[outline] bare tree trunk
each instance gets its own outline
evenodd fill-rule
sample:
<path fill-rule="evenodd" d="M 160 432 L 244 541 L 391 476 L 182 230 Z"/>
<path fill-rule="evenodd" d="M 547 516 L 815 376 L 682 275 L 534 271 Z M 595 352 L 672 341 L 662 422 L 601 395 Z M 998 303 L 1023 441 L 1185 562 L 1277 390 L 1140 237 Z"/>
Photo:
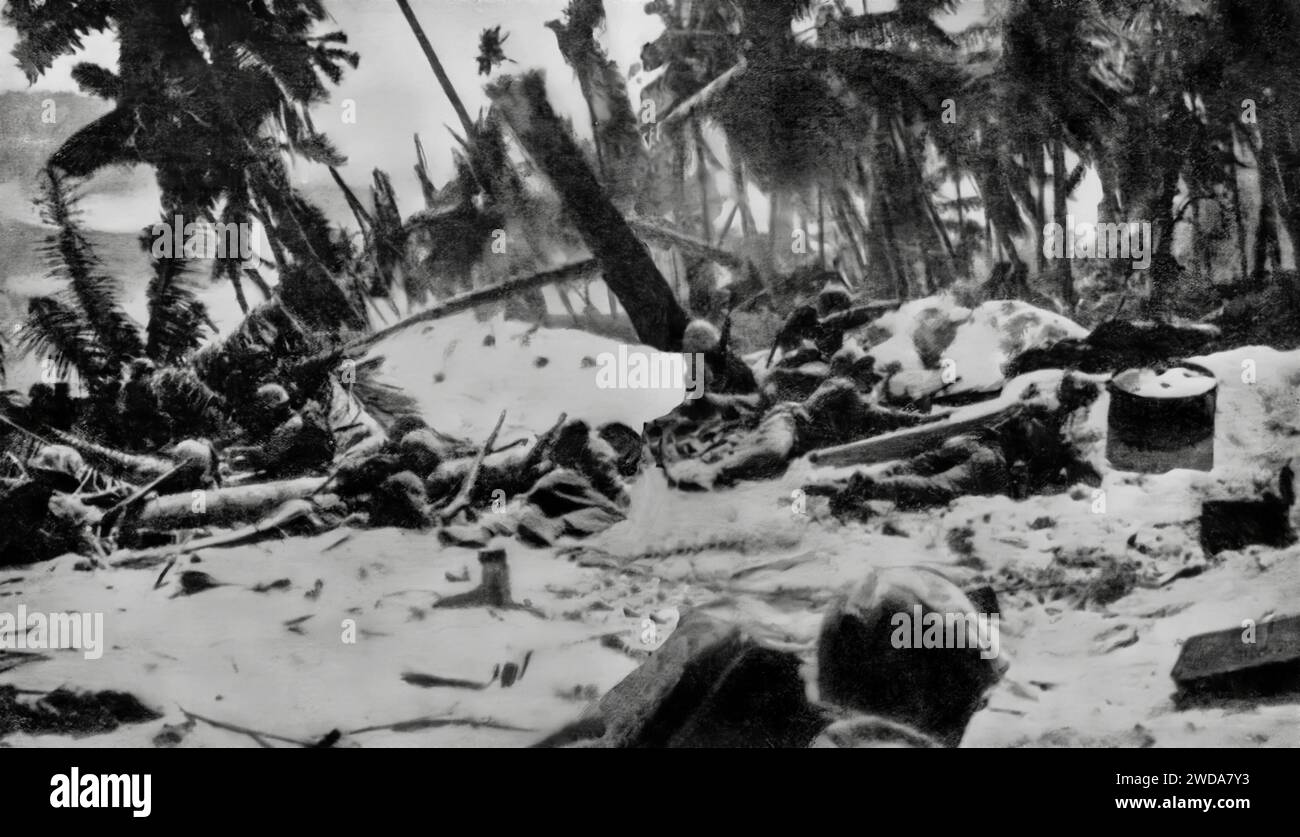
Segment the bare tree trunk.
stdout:
<path fill-rule="evenodd" d="M 826 267 L 824 210 L 822 188 L 820 184 L 816 185 L 817 192 L 817 212 L 818 234 L 818 249 L 819 265 L 824 271 Z"/>
<path fill-rule="evenodd" d="M 476 132 L 476 127 L 465 108 L 409 4 L 408 0 L 395 0 L 409 24 L 445 94 L 455 110 L 465 132 L 467 141 L 473 142 Z"/>
<path fill-rule="evenodd" d="M 692 130 L 696 157 L 697 159 L 696 172 L 701 204 L 701 234 L 704 241 L 713 241 L 713 232 L 708 197 L 709 175 L 707 166 L 703 133 L 698 120 L 692 120 Z"/>
<path fill-rule="evenodd" d="M 747 187 L 742 164 L 733 147 L 728 144 L 728 151 L 730 156 L 732 185 L 740 211 L 742 230 L 745 242 L 749 243 L 756 230 L 755 222 L 747 200 Z"/>
<path fill-rule="evenodd" d="M 866 242 L 858 243 L 856 236 L 856 231 L 851 225 L 843 205 L 843 199 L 833 195 L 832 206 L 832 211 L 835 216 L 842 235 L 847 244 L 847 249 L 861 272 L 861 276 L 864 281 L 868 278 L 868 261 L 864 254 Z"/>
<path fill-rule="evenodd" d="M 1249 280 L 1246 227 L 1243 214 L 1235 142 L 1238 138 L 1239 132 L 1234 126 L 1232 133 L 1234 141 L 1230 166 L 1231 184 L 1233 196 L 1234 211 L 1240 262 L 1240 282 L 1244 284 Z"/>
<path fill-rule="evenodd" d="M 1073 236 L 1073 231 L 1067 228 L 1068 215 L 1066 186 L 1069 174 L 1065 171 L 1065 150 L 1063 141 L 1056 139 L 1052 144 L 1053 195 L 1054 219 L 1066 236 Z M 1076 303 L 1070 259 L 1057 259 L 1055 267 L 1061 298 L 1067 312 L 1073 311 Z"/>
<path fill-rule="evenodd" d="M 646 249 L 608 197 L 561 120 L 556 115 L 547 100 L 542 76 L 534 71 L 516 79 L 504 78 L 487 92 L 526 151 L 558 191 L 584 241 L 602 267 L 605 281 L 624 307 L 640 339 L 653 347 L 667 351 L 679 351 L 688 317 Z"/>
<path fill-rule="evenodd" d="M 1046 169 L 1044 161 L 1044 148 L 1036 144 L 1033 148 L 1034 159 L 1032 170 L 1033 170 L 1037 188 L 1036 201 L 1035 231 L 1038 259 L 1038 275 L 1042 275 L 1046 269 L 1046 258 L 1043 248 L 1044 227 L 1047 215 L 1045 199 L 1046 183 Z"/>

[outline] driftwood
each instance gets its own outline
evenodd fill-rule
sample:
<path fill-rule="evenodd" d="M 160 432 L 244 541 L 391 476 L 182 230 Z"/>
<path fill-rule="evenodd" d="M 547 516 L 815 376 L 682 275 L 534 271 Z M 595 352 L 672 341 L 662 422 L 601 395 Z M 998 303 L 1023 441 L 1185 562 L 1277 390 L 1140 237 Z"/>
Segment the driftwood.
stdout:
<path fill-rule="evenodd" d="M 259 519 L 270 509 L 280 506 L 288 501 L 307 497 L 326 481 L 326 477 L 303 477 L 291 480 L 261 483 L 163 496 L 148 501 L 126 525 L 140 525 L 162 529 L 236 525 Z"/>
<path fill-rule="evenodd" d="M 557 116 L 547 99 L 543 75 L 533 71 L 518 78 L 504 77 L 487 90 L 495 111 L 500 113 L 529 156 L 558 191 L 580 235 L 601 266 L 605 282 L 626 311 L 642 343 L 663 351 L 679 351 L 688 319 L 671 288 L 654 263 L 649 252 L 608 197 L 562 120 Z"/>

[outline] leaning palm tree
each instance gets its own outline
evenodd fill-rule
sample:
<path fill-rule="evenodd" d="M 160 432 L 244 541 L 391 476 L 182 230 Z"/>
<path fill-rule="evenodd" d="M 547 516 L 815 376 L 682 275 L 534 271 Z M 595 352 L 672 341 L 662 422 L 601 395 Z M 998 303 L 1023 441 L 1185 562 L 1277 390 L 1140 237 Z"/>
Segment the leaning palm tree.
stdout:
<path fill-rule="evenodd" d="M 159 378 L 173 397 L 171 403 L 196 402 L 200 414 L 212 395 L 179 369 L 179 364 L 199 346 L 211 324 L 204 307 L 187 280 L 183 259 L 156 259 L 146 293 L 149 321 L 143 331 L 121 308 L 119 283 L 106 275 L 81 221 L 76 183 L 55 169 L 48 169 L 39 204 L 44 221 L 53 227 L 43 246 L 51 279 L 63 286 L 53 294 L 33 298 L 20 332 L 19 349 L 42 357 L 61 377 L 74 370 L 90 395 L 92 423 L 112 415 L 112 406 L 125 368 L 134 358 L 145 357 L 173 371 Z M 107 427 L 91 427 L 91 432 L 104 431 Z"/>
<path fill-rule="evenodd" d="M 341 32 L 312 35 L 327 14 L 319 1 L 233 3 L 205 0 L 72 0 L 58 4 L 16 0 L 5 5 L 4 18 L 19 32 L 14 54 L 29 80 L 35 81 L 59 56 L 75 53 L 85 32 L 114 29 L 121 45 L 117 72 L 87 62 L 76 65 L 72 75 L 85 91 L 116 103 L 112 111 L 74 134 L 52 157 L 51 164 L 71 175 L 84 176 L 113 164 L 148 164 L 156 171 L 165 215 L 214 220 L 239 224 L 258 218 L 293 268 L 286 278 L 299 285 L 300 316 L 326 323 L 365 324 L 355 305 L 331 278 L 339 263 L 328 250 L 325 220 L 291 186 L 284 173 L 283 152 L 336 166 L 343 161 L 326 139 L 312 128 L 305 109 L 328 98 L 327 82 L 339 82 L 345 65 L 357 66 L 358 56 L 338 45 L 347 39 Z M 237 283 L 242 272 L 218 261 L 217 270 Z"/>
<path fill-rule="evenodd" d="M 144 350 L 136 326 L 120 308 L 120 284 L 105 274 L 82 223 L 77 186 L 57 169 L 46 169 L 39 203 L 42 220 L 52 228 L 42 248 L 51 278 L 64 287 L 54 294 L 31 299 L 28 316 L 21 329 L 20 349 L 47 358 L 61 376 L 73 368 L 93 395 L 119 379 L 125 365 Z"/>

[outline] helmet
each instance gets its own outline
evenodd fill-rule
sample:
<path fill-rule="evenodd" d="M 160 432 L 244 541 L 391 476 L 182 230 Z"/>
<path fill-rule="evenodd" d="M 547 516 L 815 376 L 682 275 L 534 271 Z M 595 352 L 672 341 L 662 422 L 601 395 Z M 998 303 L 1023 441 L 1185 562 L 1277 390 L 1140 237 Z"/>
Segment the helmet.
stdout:
<path fill-rule="evenodd" d="M 129 368 L 132 377 L 139 377 L 143 375 L 154 373 L 156 367 L 153 361 L 147 358 L 136 358 L 131 363 Z"/>
<path fill-rule="evenodd" d="M 682 351 L 687 353 L 704 352 L 714 348 L 720 343 L 720 334 L 718 329 L 711 323 L 706 320 L 698 319 L 691 321 L 686 327 L 682 340 Z"/>
<path fill-rule="evenodd" d="M 176 444 L 172 452 L 172 458 L 179 464 L 189 464 L 201 467 L 205 469 L 210 468 L 215 458 L 215 454 L 210 444 L 198 439 L 186 439 Z"/>
<path fill-rule="evenodd" d="M 277 384 L 271 383 L 260 386 L 256 392 L 256 397 L 259 404 L 264 407 L 269 408 L 273 408 L 283 406 L 289 402 L 289 397 L 285 388 Z"/>
<path fill-rule="evenodd" d="M 27 463 L 28 469 L 48 475 L 68 477 L 74 480 L 80 480 L 86 469 L 82 456 L 73 448 L 63 445 L 49 445 L 41 448 Z"/>
<path fill-rule="evenodd" d="M 851 296 L 840 280 L 837 278 L 826 283 L 819 293 L 817 304 L 820 314 L 824 316 L 839 311 L 845 310 L 851 307 Z"/>

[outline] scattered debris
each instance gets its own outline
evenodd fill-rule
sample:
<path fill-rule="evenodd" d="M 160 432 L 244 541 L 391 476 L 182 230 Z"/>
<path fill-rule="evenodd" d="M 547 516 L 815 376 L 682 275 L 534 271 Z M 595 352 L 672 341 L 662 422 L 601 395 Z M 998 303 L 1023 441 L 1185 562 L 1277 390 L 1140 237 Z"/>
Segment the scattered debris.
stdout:
<path fill-rule="evenodd" d="M 0 739 L 16 731 L 30 735 L 57 734 L 80 736 L 111 731 L 124 724 L 136 724 L 161 718 L 161 714 L 145 706 L 132 694 L 116 691 L 78 691 L 62 688 L 49 692 L 34 693 L 3 683 L 0 687 Z"/>

